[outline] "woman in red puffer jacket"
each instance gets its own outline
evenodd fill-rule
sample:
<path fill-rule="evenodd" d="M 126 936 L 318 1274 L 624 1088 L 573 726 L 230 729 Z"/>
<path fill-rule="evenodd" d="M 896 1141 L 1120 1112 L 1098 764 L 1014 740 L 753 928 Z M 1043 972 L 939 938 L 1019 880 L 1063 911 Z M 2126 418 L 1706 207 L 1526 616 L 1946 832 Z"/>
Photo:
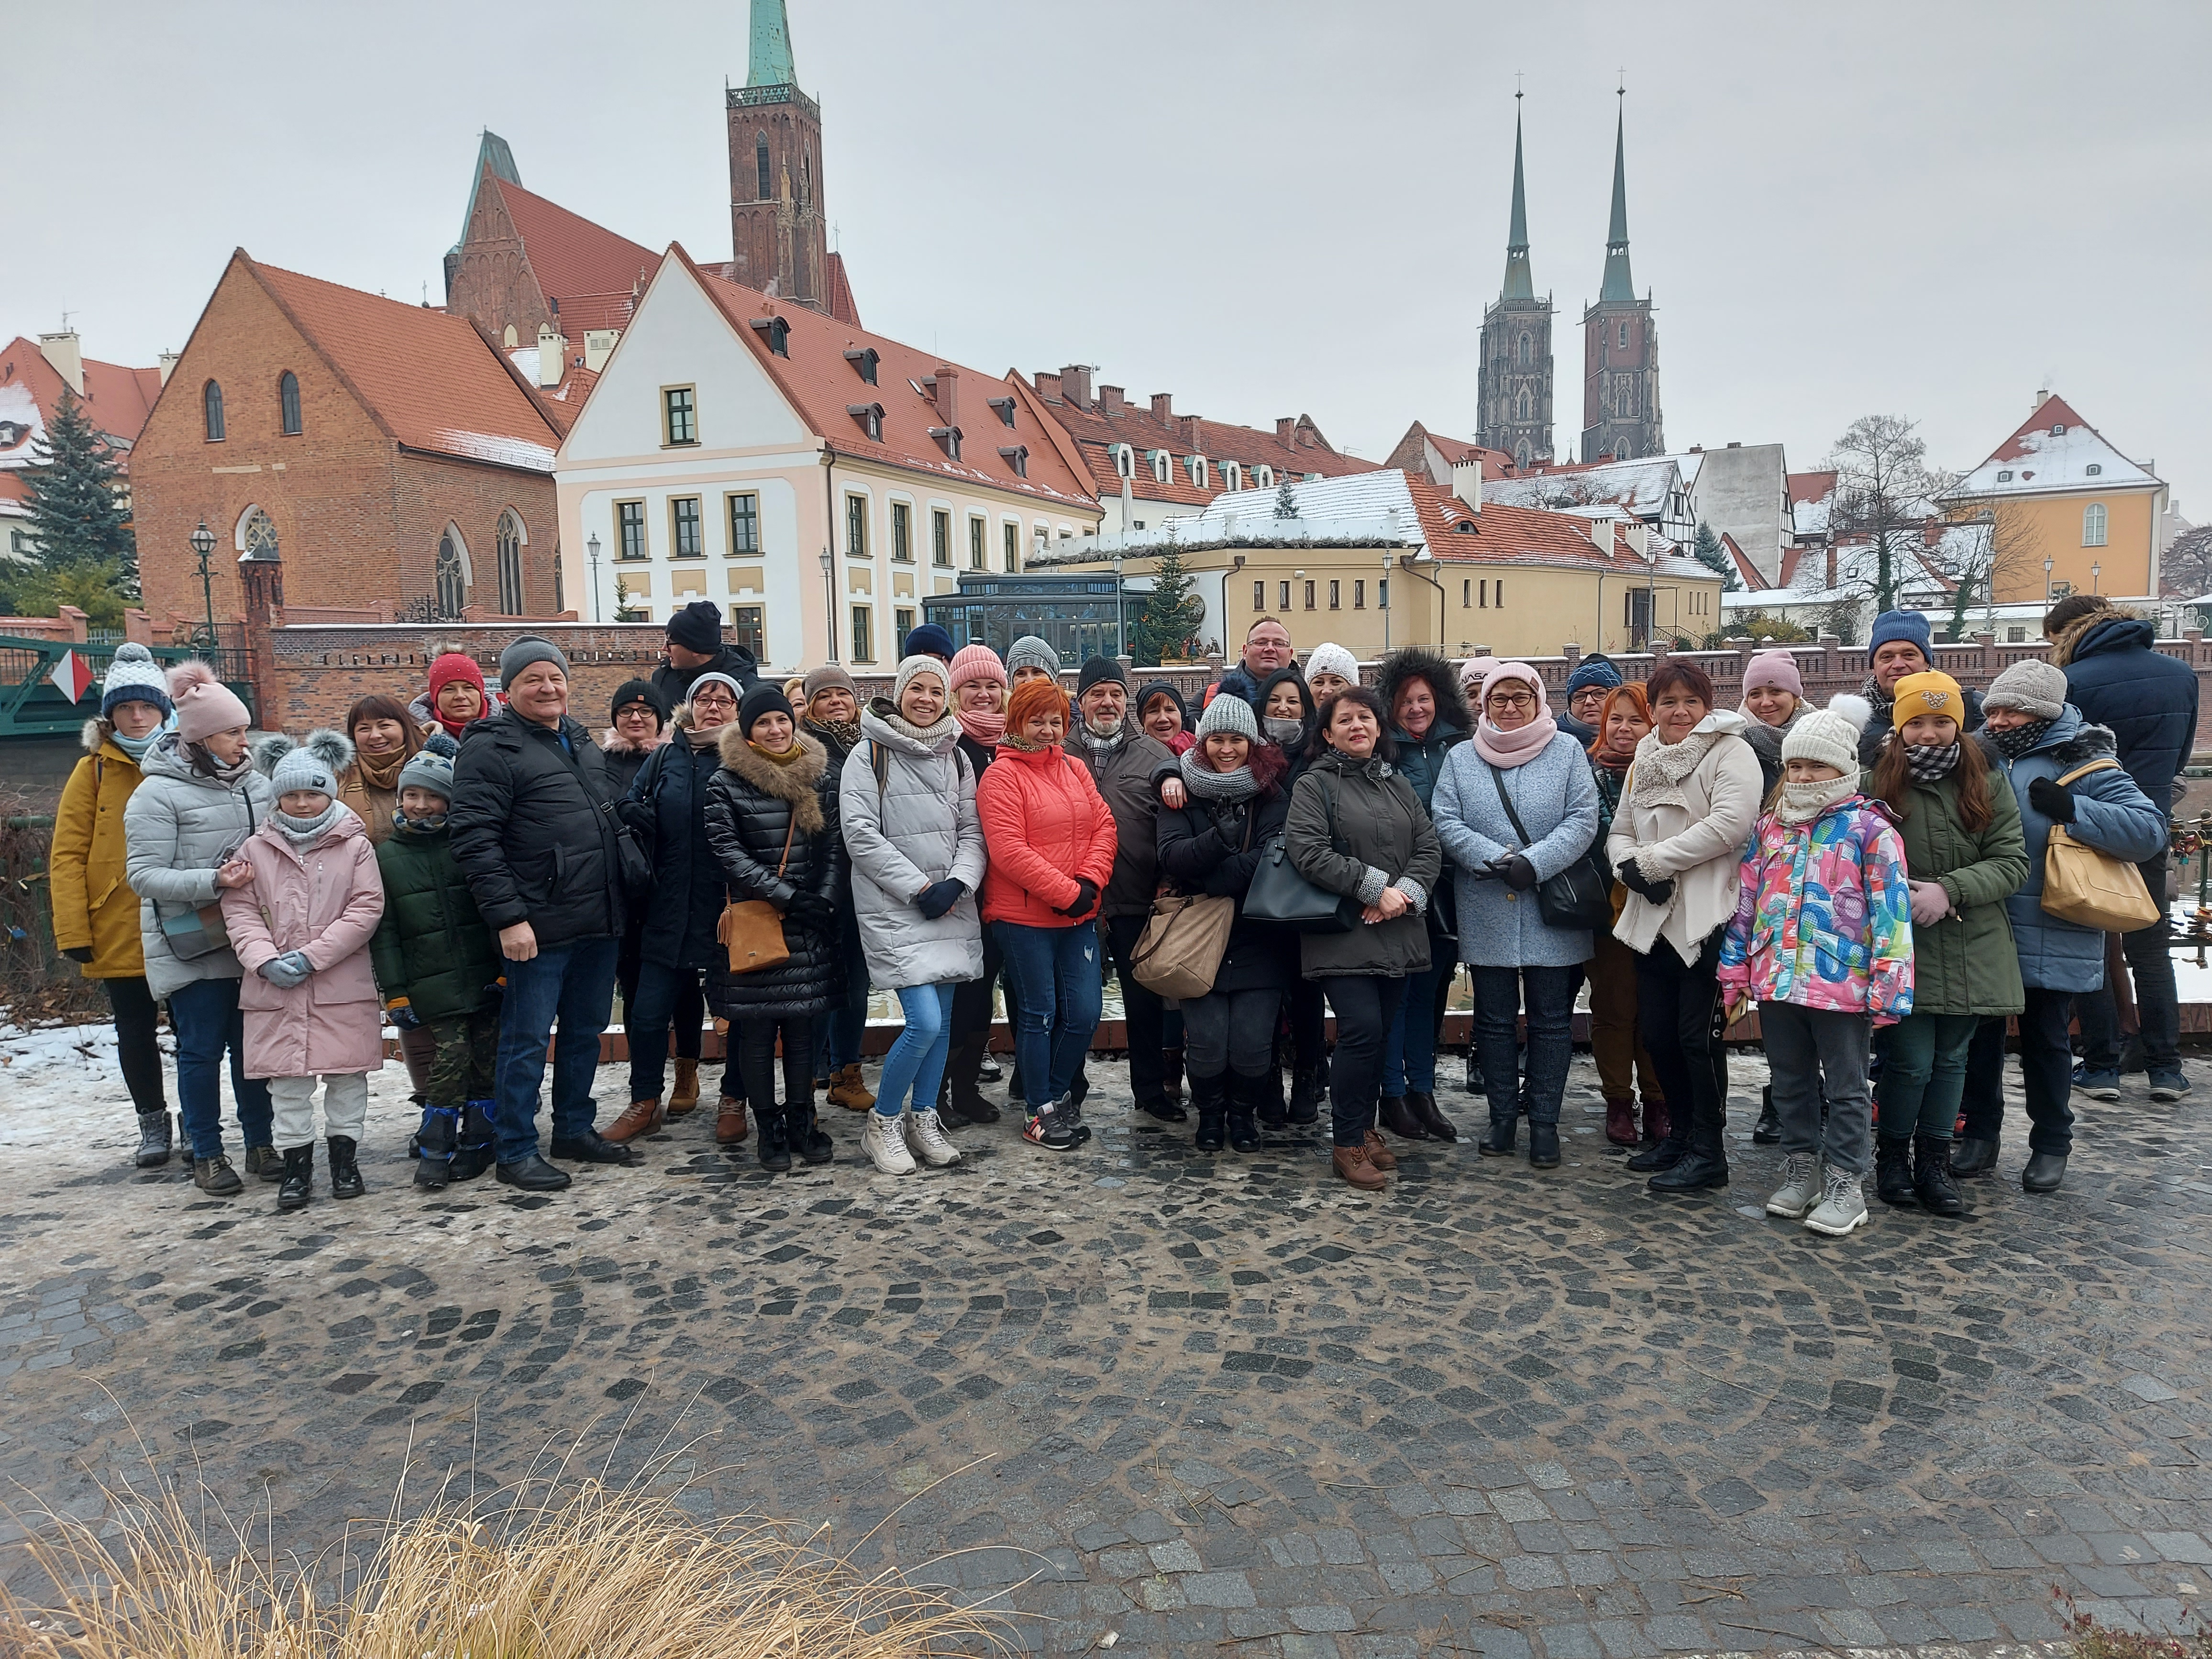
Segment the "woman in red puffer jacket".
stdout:
<path fill-rule="evenodd" d="M 1085 767 L 1063 751 L 1068 699 L 1055 681 L 1036 678 L 1016 688 L 1007 705 L 1006 733 L 976 790 L 989 860 L 982 889 L 982 916 L 1000 940 L 1014 1005 L 1017 1057 L 1030 1097 L 1024 1139 L 1056 1151 L 1069 1151 L 1089 1138 L 1070 1091 L 1100 1018 L 1102 980 L 1097 919 L 1100 895 L 1110 875 L 1117 846 L 1115 820 Z"/>

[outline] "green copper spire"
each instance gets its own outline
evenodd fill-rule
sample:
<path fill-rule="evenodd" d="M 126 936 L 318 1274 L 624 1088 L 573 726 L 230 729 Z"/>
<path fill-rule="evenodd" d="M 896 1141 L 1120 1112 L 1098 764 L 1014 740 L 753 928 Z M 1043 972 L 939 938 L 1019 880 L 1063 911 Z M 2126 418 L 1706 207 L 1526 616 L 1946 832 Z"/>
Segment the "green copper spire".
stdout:
<path fill-rule="evenodd" d="M 1617 301 L 1632 301 L 1635 297 L 1631 273 L 1626 217 L 1625 176 L 1625 107 L 1616 131 L 1616 152 L 1606 263 L 1600 297 L 1601 302 Z"/>
<path fill-rule="evenodd" d="M 796 85 L 795 70 L 791 49 L 785 0 L 751 0 L 751 21 L 748 87 Z"/>
<path fill-rule="evenodd" d="M 1519 104 L 1522 94 L 1516 92 L 1516 146 L 1507 264 L 1500 298 L 1504 300 L 1531 300 L 1534 296 L 1526 218 L 1522 128 Z"/>

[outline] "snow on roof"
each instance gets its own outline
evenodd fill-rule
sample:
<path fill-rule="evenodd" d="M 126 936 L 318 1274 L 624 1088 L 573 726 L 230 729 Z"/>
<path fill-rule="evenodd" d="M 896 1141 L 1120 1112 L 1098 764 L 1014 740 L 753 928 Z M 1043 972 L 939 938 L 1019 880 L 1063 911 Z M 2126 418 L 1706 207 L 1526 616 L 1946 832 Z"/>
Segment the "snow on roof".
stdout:
<path fill-rule="evenodd" d="M 30 387 L 20 382 L 0 383 L 0 468 L 26 467 L 33 463 L 37 441 L 45 435 L 45 417 Z"/>
<path fill-rule="evenodd" d="M 1618 505 L 1639 516 L 1660 516 L 1670 510 L 1672 495 L 1686 485 L 1679 458 L 1659 456 L 1567 470 L 1558 470 L 1485 482 L 1485 499 L 1519 507 L 1559 510 L 1603 502 Z"/>
<path fill-rule="evenodd" d="M 1945 494 L 1945 500 L 1975 499 L 1990 496 L 2155 486 L 2160 481 L 2146 468 L 2125 457 L 2060 398 L 2047 397 L 2026 422 L 1987 459 Z"/>
<path fill-rule="evenodd" d="M 505 435 L 436 428 L 429 433 L 427 448 L 507 466 L 551 472 L 556 452 L 551 446 Z"/>

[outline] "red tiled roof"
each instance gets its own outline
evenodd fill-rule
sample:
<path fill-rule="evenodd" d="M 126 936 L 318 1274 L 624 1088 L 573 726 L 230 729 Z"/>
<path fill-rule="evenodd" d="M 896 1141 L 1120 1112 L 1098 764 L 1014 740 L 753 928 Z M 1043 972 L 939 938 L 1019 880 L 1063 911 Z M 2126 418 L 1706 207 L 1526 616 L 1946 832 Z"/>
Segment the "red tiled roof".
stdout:
<path fill-rule="evenodd" d="M 1455 495 L 1438 488 L 1422 473 L 1407 472 L 1408 489 L 1422 521 L 1423 538 L 1431 554 L 1440 561 L 1557 565 L 1565 564 L 1643 572 L 1648 562 L 1631 550 L 1620 524 L 1614 521 L 1610 555 L 1601 553 L 1590 538 L 1590 520 L 1541 509 L 1518 507 L 1486 501 L 1479 514 L 1472 514 Z M 1461 531 L 1461 525 L 1473 525 L 1473 531 Z"/>
<path fill-rule="evenodd" d="M 1056 441 L 1031 392 L 1017 382 L 944 362 L 944 359 L 708 273 L 678 244 L 670 251 L 711 299 L 811 428 L 824 436 L 839 453 L 948 478 L 959 478 L 1074 509 L 1096 510 L 1089 489 Z M 945 425 L 934 400 L 916 387 L 949 366 L 958 375 L 954 422 L 963 434 L 962 460 L 951 461 L 930 429 Z M 870 441 L 847 407 L 874 404 L 883 407 L 882 441 Z M 787 326 L 787 357 L 772 353 L 763 332 L 750 324 L 773 315 Z M 867 385 L 844 352 L 872 349 L 878 355 L 878 385 Z M 1019 477 L 999 448 L 1026 447 L 1028 477 Z M 988 403 L 1000 398 L 1012 398 L 1014 424 L 1009 428 Z"/>
<path fill-rule="evenodd" d="M 1791 505 L 1816 502 L 1826 499 L 1833 493 L 1839 475 L 1834 470 L 1786 473 L 1786 484 Z"/>
<path fill-rule="evenodd" d="M 386 298 L 258 263 L 240 249 L 234 258 L 255 277 L 392 437 L 407 448 L 549 473 L 560 434 L 491 343 L 470 319 Z"/>
<path fill-rule="evenodd" d="M 828 255 L 828 296 L 830 314 L 836 320 L 854 328 L 861 326 L 848 277 L 847 267 L 841 252 L 833 251 Z"/>
<path fill-rule="evenodd" d="M 1125 441 L 1136 452 L 1137 465 L 1132 492 L 1145 499 L 1204 506 L 1222 491 L 1217 481 L 1203 489 L 1191 484 L 1184 462 L 1190 454 L 1204 455 L 1212 464 L 1210 477 L 1218 481 L 1220 462 L 1238 462 L 1249 476 L 1260 465 L 1272 467 L 1277 477 L 1338 476 L 1376 470 L 1378 464 L 1343 454 L 1332 447 L 1309 416 L 1300 415 L 1287 444 L 1277 432 L 1184 416 L 1156 416 L 1148 403 L 1109 405 L 1098 398 L 1083 408 L 1038 389 L 1036 395 L 1079 447 L 1097 493 L 1118 495 L 1122 482 L 1111 458 L 1110 446 Z M 1175 457 L 1168 484 L 1158 484 L 1145 458 L 1160 448 Z"/>
<path fill-rule="evenodd" d="M 82 363 L 84 388 L 82 400 L 86 412 L 101 433 L 127 444 L 136 442 L 161 387 L 158 368 L 136 368 L 86 358 Z M 19 336 L 0 350 L 0 384 L 15 383 L 28 388 L 42 415 L 50 419 L 66 381 L 46 358 L 36 340 Z"/>
<path fill-rule="evenodd" d="M 520 240 L 542 293 L 556 305 L 563 331 L 580 343 L 582 328 L 626 326 L 627 312 L 616 320 L 579 320 L 570 315 L 571 304 L 604 313 L 611 298 L 625 298 L 659 266 L 659 257 L 649 249 L 487 171 L 481 187 L 496 193 Z"/>

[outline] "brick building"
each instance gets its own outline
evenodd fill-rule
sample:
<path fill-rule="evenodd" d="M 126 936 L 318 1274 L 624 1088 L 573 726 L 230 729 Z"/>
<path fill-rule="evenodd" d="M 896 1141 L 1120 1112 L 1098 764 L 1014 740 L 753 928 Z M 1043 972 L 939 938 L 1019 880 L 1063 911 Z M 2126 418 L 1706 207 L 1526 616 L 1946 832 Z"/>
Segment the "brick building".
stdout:
<path fill-rule="evenodd" d="M 1516 142 L 1506 268 L 1498 301 L 1485 307 L 1481 333 L 1477 440 L 1480 445 L 1510 454 L 1518 467 L 1553 458 L 1554 380 L 1552 336 L 1554 311 L 1549 294 L 1539 297 L 1534 288 L 1526 212 L 1522 142 L 1516 92 Z"/>
<path fill-rule="evenodd" d="M 1625 114 L 1618 126 L 1606 261 L 1599 300 L 1584 313 L 1584 408 L 1580 459 L 1586 464 L 1607 459 L 1622 460 L 1665 453 L 1659 393 L 1656 337 L 1650 296 L 1637 299 L 1632 283 L 1626 204 Z"/>
<path fill-rule="evenodd" d="M 80 400 L 85 414 L 128 471 L 129 455 L 161 387 L 161 371 L 107 363 L 82 357 L 80 336 L 67 329 L 32 338 L 20 336 L 0 348 L 0 556 L 24 559 L 33 552 L 27 525 L 27 475 L 65 389 Z"/>
<path fill-rule="evenodd" d="M 160 632 L 203 618 L 202 582 L 188 538 L 204 521 L 219 539 L 210 573 L 216 621 L 230 623 L 248 610 L 248 578 L 261 583 L 265 603 L 358 618 L 384 600 L 405 617 L 552 616 L 562 609 L 552 465 L 565 418 L 471 321 L 266 266 L 235 252 L 161 392 L 132 452 L 131 470 L 145 606 Z"/>

